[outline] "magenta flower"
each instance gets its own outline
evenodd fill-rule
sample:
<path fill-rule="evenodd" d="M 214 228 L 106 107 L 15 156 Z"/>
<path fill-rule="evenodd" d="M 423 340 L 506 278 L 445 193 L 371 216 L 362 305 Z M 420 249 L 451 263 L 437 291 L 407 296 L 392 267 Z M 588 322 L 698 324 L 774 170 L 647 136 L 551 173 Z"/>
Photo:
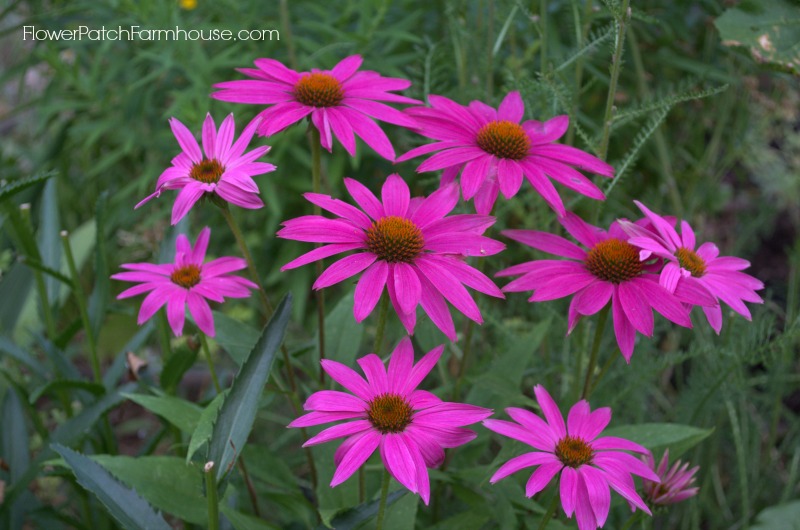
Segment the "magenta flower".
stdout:
<path fill-rule="evenodd" d="M 272 164 L 254 161 L 270 150 L 269 146 L 257 147 L 248 153 L 244 153 L 258 125 L 258 119 L 251 122 L 242 133 L 238 140 L 234 141 L 235 126 L 233 114 L 224 119 L 218 131 L 211 115 L 207 114 L 202 131 L 203 152 L 188 128 L 175 118 L 171 118 L 170 126 L 182 150 L 172 161 L 172 165 L 161 174 L 156 185 L 156 191 L 138 203 L 136 209 L 155 197 L 159 197 L 163 189 L 180 189 L 173 206 L 171 222 L 174 226 L 185 216 L 194 204 L 204 196 L 216 196 L 228 202 L 247 209 L 259 209 L 264 205 L 258 195 L 260 189 L 251 177 L 273 171 L 277 168 Z"/>
<path fill-rule="evenodd" d="M 641 259 L 647 259 L 654 255 L 667 261 L 660 273 L 660 284 L 672 293 L 685 284 L 698 284 L 700 289 L 705 289 L 717 300 L 721 300 L 746 319 L 751 321 L 751 314 L 744 302 L 763 303 L 762 299 L 755 291 L 763 289 L 764 285 L 761 281 L 740 271 L 751 266 L 748 261 L 737 257 L 719 256 L 719 250 L 715 244 L 708 242 L 702 244 L 696 249 L 695 233 L 686 221 L 681 221 L 681 235 L 675 230 L 674 223 L 654 213 L 638 201 L 634 201 L 652 224 L 653 230 L 647 230 L 630 223 L 622 223 L 623 228 L 631 235 L 629 242 L 640 249 Z M 719 334 L 722 327 L 722 311 L 719 303 L 702 308 L 711 327 Z"/>
<path fill-rule="evenodd" d="M 431 350 L 415 365 L 411 340 L 406 336 L 391 354 L 387 371 L 381 359 L 373 353 L 357 360 L 366 375 L 366 381 L 357 373 L 341 363 L 325 359 L 321 361 L 324 370 L 350 393 L 327 390 L 314 392 L 303 406 L 308 413 L 290 423 L 288 427 L 308 427 L 341 420 L 354 420 L 327 428 L 306 442 L 304 447 L 347 437 L 334 454 L 336 468 L 330 486 L 335 487 L 349 478 L 378 448 L 385 467 L 392 477 L 411 491 L 420 495 L 427 505 L 430 498 L 430 487 L 427 469 L 440 466 L 445 458 L 443 449 L 460 446 L 474 439 L 477 433 L 463 427 L 483 420 L 492 414 L 491 410 L 467 404 L 444 402 L 434 394 L 416 388 L 435 365 L 443 350 L 443 345 Z"/>
<path fill-rule="evenodd" d="M 518 91 L 507 94 L 497 110 L 479 101 L 473 101 L 467 108 L 443 96 L 429 96 L 431 107 L 413 107 L 405 111 L 419 123 L 418 133 L 438 141 L 414 149 L 398 158 L 398 162 L 436 151 L 440 151 L 422 163 L 416 171 L 426 172 L 444 169 L 443 183 L 447 183 L 461 172 L 461 187 L 465 200 L 475 199 L 477 213 L 489 214 L 500 191 L 507 200 L 517 194 L 525 177 L 550 206 L 562 217 L 566 212 L 562 200 L 548 177 L 581 194 L 599 200 L 604 200 L 605 196 L 599 188 L 573 167 L 608 177 L 613 177 L 613 167 L 593 156 L 573 147 L 555 143 L 567 130 L 569 123 L 568 116 L 558 116 L 544 123 L 533 120 L 520 122 L 524 115 L 524 104 Z"/>
<path fill-rule="evenodd" d="M 252 281 L 228 273 L 243 269 L 247 266 L 244 259 L 233 257 L 223 257 L 204 263 L 211 230 L 207 227 L 200 232 L 193 249 L 186 235 L 179 235 L 176 242 L 176 252 L 174 264 L 131 263 L 120 266 L 128 271 L 111 275 L 112 279 L 140 283 L 118 294 L 117 300 L 148 293 L 142 303 L 138 317 L 139 326 L 149 319 L 166 303 L 168 321 L 176 337 L 182 334 L 185 318 L 185 306 L 187 306 L 199 329 L 208 336 L 213 337 L 215 333 L 213 317 L 207 300 L 221 303 L 225 298 L 246 298 L 250 296 L 249 290 L 258 287 Z"/>
<path fill-rule="evenodd" d="M 668 471 L 669 451 L 667 448 L 657 468 L 652 454 L 648 452 L 644 457 L 645 462 L 660 478 L 660 483 L 648 480 L 643 480 L 645 497 L 654 505 L 667 505 L 677 503 L 696 495 L 700 488 L 694 487 L 695 475 L 699 468 L 698 466 L 688 469 L 689 463 L 682 463 L 679 459 Z"/>
<path fill-rule="evenodd" d="M 605 524 L 610 506 L 610 487 L 628 501 L 634 511 L 638 508 L 652 515 L 647 506 L 637 493 L 631 473 L 658 482 L 660 478 L 640 460 L 623 451 L 630 451 L 646 454 L 650 451 L 638 444 L 618 437 L 597 437 L 611 420 L 611 409 L 606 407 L 591 411 L 588 403 L 582 399 L 570 409 L 566 425 L 558 407 L 543 386 L 537 385 L 533 389 L 546 421 L 524 409 L 512 408 L 505 409 L 514 421 L 487 419 L 482 422 L 488 429 L 531 446 L 536 450 L 510 459 L 497 470 L 489 482 L 494 483 L 522 469 L 539 466 L 531 475 L 526 486 L 526 496 L 531 497 L 545 488 L 555 475 L 561 473 L 559 486 L 562 507 L 569 519 L 575 514 L 579 530 L 592 530 Z"/>
<path fill-rule="evenodd" d="M 489 295 L 502 298 L 503 294 L 490 279 L 464 261 L 463 256 L 489 256 L 500 252 L 506 245 L 481 235 L 496 220 L 492 217 L 477 215 L 446 216 L 457 204 L 459 197 L 458 188 L 453 184 L 440 188 L 428 197 L 411 199 L 408 186 L 398 174 L 392 174 L 384 183 L 380 201 L 363 185 L 352 179 L 344 178 L 347 190 L 362 210 L 326 195 L 310 193 L 304 195 L 309 201 L 338 216 L 334 219 L 311 215 L 286 221 L 277 235 L 281 238 L 328 244 L 303 255 L 283 266 L 283 271 L 350 250 L 358 251 L 333 263 L 315 281 L 313 288 L 319 289 L 333 285 L 364 271 L 355 289 L 354 318 L 360 323 L 372 312 L 386 286 L 392 304 L 408 333 L 412 335 L 416 321 L 416 308 L 419 303 L 435 324 L 451 340 L 456 341 L 455 327 L 445 300 L 475 322 L 482 323 L 480 311 L 464 285 Z"/>
<path fill-rule="evenodd" d="M 498 272 L 497 276 L 523 275 L 502 288 L 505 292 L 534 291 L 529 301 L 534 302 L 552 300 L 575 294 L 569 306 L 568 333 L 572 331 L 581 317 L 594 314 L 601 310 L 610 300 L 616 338 L 622 354 L 628 363 L 633 353 L 636 332 L 652 337 L 654 324 L 652 309 L 680 326 L 691 327 L 688 309 L 679 302 L 683 301 L 698 305 L 714 305 L 714 299 L 705 291 L 686 284 L 672 293 L 658 284 L 658 276 L 649 272 L 650 267 L 641 261 L 638 250 L 628 242 L 628 237 L 617 222 L 612 223 L 608 231 L 590 225 L 571 212 L 558 220 L 576 240 L 585 246 L 587 250 L 559 236 L 543 232 L 524 230 L 505 230 L 503 235 L 533 248 L 572 260 L 538 260 L 520 264 Z"/>
<path fill-rule="evenodd" d="M 383 77 L 372 71 L 359 71 L 363 58 L 357 54 L 341 60 L 331 71 L 314 69 L 310 72 L 297 72 L 272 59 L 261 58 L 254 61 L 256 69 L 247 68 L 238 70 L 252 79 L 223 82 L 213 86 L 220 90 L 211 95 L 215 99 L 238 103 L 272 105 L 259 114 L 263 121 L 259 127 L 259 135 L 271 136 L 310 115 L 311 122 L 320 132 L 321 145 L 330 152 L 332 148 L 332 136 L 336 137 L 351 156 L 355 155 L 356 144 L 354 134 L 361 138 L 380 155 L 389 160 L 395 160 L 394 150 L 387 136 L 371 119 L 375 119 L 406 127 L 414 127 L 416 122 L 398 110 L 378 102 L 382 101 L 417 105 L 422 102 L 392 92 L 408 88 L 412 84 L 408 80 Z"/>

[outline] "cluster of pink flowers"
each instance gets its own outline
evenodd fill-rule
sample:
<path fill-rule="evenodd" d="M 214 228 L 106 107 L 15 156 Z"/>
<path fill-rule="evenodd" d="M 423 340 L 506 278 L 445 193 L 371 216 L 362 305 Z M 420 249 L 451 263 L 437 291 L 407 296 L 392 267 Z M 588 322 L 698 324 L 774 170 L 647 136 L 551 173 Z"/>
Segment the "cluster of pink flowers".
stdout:
<path fill-rule="evenodd" d="M 228 102 L 265 106 L 236 141 L 233 114 L 217 128 L 210 114 L 201 128 L 202 151 L 194 135 L 175 117 L 169 122 L 181 151 L 157 180 L 155 192 L 137 204 L 137 208 L 167 190 L 179 190 L 172 209 L 172 224 L 179 222 L 197 202 L 207 199 L 225 209 L 230 204 L 252 210 L 263 206 L 254 176 L 276 171 L 273 164 L 257 161 L 270 150 L 267 145 L 245 152 L 255 133 L 269 137 L 306 118 L 319 134 L 320 145 L 331 152 L 334 136 L 352 157 L 358 136 L 381 156 L 397 163 L 423 155 L 432 155 L 418 166 L 417 172 L 442 171 L 440 187 L 426 197 L 413 197 L 405 180 L 396 173 L 387 177 L 378 197 L 357 179 L 344 178 L 344 184 L 355 205 L 320 193 L 305 193 L 305 199 L 334 216 L 308 215 L 285 221 L 276 237 L 319 245 L 281 267 L 284 271 L 345 253 L 325 269 L 312 286 L 320 290 L 358 275 L 352 312 L 359 323 L 371 314 L 385 291 L 398 318 L 409 334 L 414 334 L 418 305 L 451 342 L 458 338 L 449 305 L 479 325 L 483 317 L 469 289 L 501 299 L 505 292 L 532 291 L 531 303 L 569 297 L 568 334 L 583 317 L 610 310 L 617 343 L 626 361 L 630 362 L 637 332 L 649 337 L 654 333 L 654 310 L 679 326 L 691 327 L 691 309 L 699 305 L 717 334 L 722 326 L 721 302 L 750 320 L 745 302 L 760 303 L 761 282 L 742 272 L 750 263 L 736 257 L 721 257 L 714 243 L 696 244 L 694 230 L 683 220 L 677 233 L 675 219 L 658 215 L 636 201 L 644 216 L 638 220 L 617 219 L 606 229 L 590 225 L 566 208 L 552 181 L 591 199 L 605 200 L 603 192 L 582 171 L 612 178 L 615 168 L 591 154 L 558 142 L 570 126 L 567 115 L 544 121 L 524 120 L 525 108 L 519 92 L 508 92 L 497 109 L 477 100 L 465 106 L 442 96 L 429 96 L 429 106 L 400 94 L 411 82 L 361 70 L 361 56 L 349 56 L 329 70 L 297 72 L 272 59 L 257 59 L 254 67 L 239 70 L 249 79 L 219 83 L 211 97 Z M 477 433 L 464 427 L 480 422 L 489 430 L 531 446 L 535 450 L 510 459 L 492 475 L 492 483 L 523 469 L 536 467 L 525 487 L 528 497 L 540 492 L 558 475 L 561 503 L 567 517 L 575 517 L 580 530 L 602 527 L 607 519 L 613 489 L 635 509 L 651 512 L 636 490 L 631 474 L 645 478 L 645 495 L 652 504 L 676 502 L 694 494 L 693 471 L 677 465 L 667 472 L 667 454 L 657 470 L 648 449 L 625 439 L 599 436 L 612 418 L 609 407 L 592 411 L 584 399 L 572 406 L 566 420 L 543 386 L 533 388 L 545 420 L 524 409 L 506 409 L 513 421 L 487 419 L 494 411 L 468 404 L 447 402 L 418 387 L 435 365 L 445 347 L 434 348 L 415 364 L 411 340 L 406 336 L 390 355 L 388 366 L 374 353 L 357 360 L 367 379 L 341 363 L 322 359 L 322 369 L 348 392 L 321 389 L 305 401 L 306 413 L 288 426 L 307 427 L 342 421 L 307 440 L 307 446 L 345 438 L 335 455 L 336 468 L 330 486 L 345 482 L 378 448 L 385 467 L 397 481 L 429 503 L 430 484 L 427 470 L 444 462 L 444 450 L 472 441 Z M 119 299 L 147 293 L 139 311 L 140 325 L 166 304 L 167 320 L 177 336 L 183 332 L 186 305 L 202 333 L 214 336 L 214 324 L 208 301 L 247 297 L 257 284 L 229 273 L 248 267 L 242 258 L 224 257 L 204 263 L 211 230 L 204 228 L 193 248 L 184 234 L 178 237 L 174 264 L 125 264 L 115 279 L 139 283 L 120 294 Z M 501 290 L 489 277 L 467 263 L 467 258 L 494 256 L 506 245 L 483 234 L 497 221 L 490 214 L 499 195 L 509 200 L 517 194 L 525 178 L 557 215 L 558 221 L 575 242 L 557 235 L 533 230 L 504 230 L 507 238 L 564 259 L 534 260 L 497 272 L 496 277 L 517 276 Z M 397 157 L 387 136 L 374 120 L 405 127 L 433 141 Z M 474 201 L 475 214 L 450 215 L 462 197 Z M 402 111 L 385 103 L 414 105 Z M 644 462 L 628 452 L 646 456 Z"/>

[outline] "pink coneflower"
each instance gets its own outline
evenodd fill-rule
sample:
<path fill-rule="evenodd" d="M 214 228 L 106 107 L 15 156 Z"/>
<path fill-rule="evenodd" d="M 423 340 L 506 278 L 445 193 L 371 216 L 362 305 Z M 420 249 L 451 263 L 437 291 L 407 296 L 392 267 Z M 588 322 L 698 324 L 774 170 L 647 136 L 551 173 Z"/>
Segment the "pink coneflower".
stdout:
<path fill-rule="evenodd" d="M 708 242 L 702 244 L 696 249 L 696 240 L 694 231 L 686 221 L 681 221 L 681 235 L 677 233 L 672 223 L 651 211 L 638 201 L 634 201 L 653 225 L 654 230 L 646 230 L 630 223 L 623 223 L 623 228 L 632 236 L 628 242 L 641 249 L 640 256 L 646 260 L 652 255 L 668 260 L 660 274 L 660 284 L 671 292 L 687 284 L 697 284 L 709 292 L 717 300 L 721 300 L 746 319 L 751 321 L 751 314 L 744 302 L 763 303 L 762 299 L 755 291 L 763 289 L 764 285 L 761 281 L 740 271 L 751 266 L 748 261 L 737 257 L 719 256 L 719 250 L 715 244 Z M 719 303 L 702 308 L 711 327 L 719 334 L 722 327 L 722 312 Z"/>
<path fill-rule="evenodd" d="M 494 483 L 524 468 L 539 466 L 531 475 L 526 486 L 526 496 L 531 497 L 545 488 L 556 474 L 560 474 L 560 494 L 562 506 L 568 518 L 575 514 L 579 530 L 593 530 L 604 525 L 610 508 L 610 487 L 626 499 L 633 509 L 638 508 L 652 515 L 647 506 L 637 493 L 631 473 L 658 482 L 660 478 L 640 460 L 623 451 L 630 451 L 647 454 L 648 450 L 639 444 L 617 437 L 596 438 L 608 424 L 611 417 L 611 409 L 606 407 L 591 411 L 588 403 L 582 399 L 570 409 L 566 425 L 559 409 L 544 387 L 537 385 L 533 389 L 546 421 L 524 409 L 512 408 L 505 409 L 514 421 L 487 419 L 482 422 L 488 429 L 531 446 L 537 450 L 512 458 L 500 467 L 489 481 Z"/>
<path fill-rule="evenodd" d="M 379 154 L 389 160 L 394 160 L 395 154 L 389 139 L 373 119 L 407 127 L 415 127 L 415 122 L 401 112 L 378 101 L 411 104 L 418 104 L 422 102 L 390 92 L 407 89 L 412 84 L 408 80 L 383 77 L 372 71 L 358 71 L 363 60 L 358 54 L 342 59 L 331 71 L 314 69 L 310 72 L 297 72 L 272 59 L 261 58 L 254 61 L 256 69 L 247 68 L 238 70 L 252 79 L 224 82 L 213 86 L 219 90 L 211 95 L 214 99 L 238 103 L 272 105 L 259 114 L 263 121 L 259 128 L 259 135 L 270 136 L 310 115 L 311 121 L 320 133 L 321 146 L 331 152 L 333 135 L 337 138 L 352 157 L 355 153 L 355 133 Z"/>
<path fill-rule="evenodd" d="M 520 122 L 524 115 L 524 104 L 518 91 L 508 93 L 497 110 L 479 101 L 473 101 L 467 108 L 443 96 L 429 96 L 431 107 L 414 107 L 405 110 L 419 123 L 418 133 L 438 141 L 414 149 L 398 158 L 398 162 L 436 151 L 440 151 L 422 163 L 416 171 L 423 172 L 444 169 L 443 183 L 453 178 L 461 171 L 461 186 L 465 200 L 475 199 L 477 213 L 489 214 L 500 191 L 507 200 L 518 193 L 524 176 L 551 207 L 562 217 L 565 213 L 563 202 L 548 177 L 586 196 L 599 200 L 606 198 L 598 187 L 573 167 L 608 177 L 613 177 L 614 168 L 597 158 L 571 146 L 553 143 L 568 130 L 569 120 L 567 116 L 558 116 L 543 123 L 533 120 Z"/>
<path fill-rule="evenodd" d="M 248 153 L 244 153 L 258 125 L 258 119 L 251 122 L 234 143 L 235 124 L 232 114 L 225 118 L 218 131 L 212 117 L 208 114 L 203 124 L 202 133 L 203 152 L 188 128 L 175 118 L 171 118 L 170 126 L 182 150 L 172 161 L 172 166 L 166 169 L 158 179 L 155 192 L 138 203 L 135 209 L 161 194 L 163 189 L 180 189 L 173 206 L 171 224 L 176 224 L 185 216 L 194 204 L 204 196 L 217 196 L 225 201 L 247 209 L 259 209 L 264 205 L 258 195 L 260 189 L 251 177 L 273 171 L 277 168 L 272 164 L 254 161 L 269 151 L 269 146 L 257 147 Z"/>
<path fill-rule="evenodd" d="M 660 478 L 660 482 L 655 482 L 648 480 L 643 480 L 645 496 L 650 503 L 657 505 L 667 505 L 677 503 L 696 495 L 700 488 L 694 487 L 695 475 L 699 468 L 698 466 L 688 469 L 689 464 L 677 460 L 672 467 L 668 468 L 670 450 L 666 449 L 657 469 L 652 454 L 648 452 L 644 457 L 645 462 Z"/>
<path fill-rule="evenodd" d="M 308 427 L 341 420 L 355 420 L 327 428 L 306 442 L 305 447 L 347 436 L 334 455 L 336 467 L 330 486 L 336 486 L 347 480 L 380 446 L 380 454 L 387 471 L 400 483 L 414 493 L 419 493 L 425 503 L 429 503 L 430 489 L 427 468 L 440 466 L 445 458 L 443 448 L 457 447 L 474 439 L 477 433 L 462 427 L 481 421 L 492 414 L 491 410 L 467 404 L 444 402 L 433 394 L 416 388 L 435 365 L 443 350 L 443 345 L 431 350 L 415 366 L 413 348 L 407 336 L 400 342 L 391 355 L 387 372 L 381 359 L 373 353 L 357 360 L 367 377 L 366 381 L 352 369 L 338 362 L 325 359 L 321 361 L 324 370 L 350 393 L 326 390 L 313 393 L 304 404 L 304 409 L 310 412 L 290 423 L 288 427 Z"/>
<path fill-rule="evenodd" d="M 129 263 L 120 266 L 129 271 L 111 275 L 112 279 L 140 283 L 118 294 L 117 300 L 148 293 L 142 303 L 138 317 L 139 326 L 149 319 L 166 303 L 168 321 L 176 337 L 182 334 L 185 318 L 185 306 L 187 306 L 199 329 L 208 336 L 213 337 L 215 333 L 213 317 L 207 300 L 221 303 L 225 298 L 245 298 L 250 296 L 249 290 L 257 288 L 256 284 L 247 279 L 228 274 L 247 267 L 245 260 L 237 257 L 223 257 L 204 263 L 211 230 L 207 227 L 200 232 L 193 249 L 186 235 L 179 235 L 176 242 L 176 252 L 174 264 Z"/>
<path fill-rule="evenodd" d="M 311 215 L 286 221 L 277 235 L 282 238 L 328 244 L 303 255 L 281 267 L 283 271 L 353 249 L 358 252 L 333 263 L 314 283 L 313 288 L 320 289 L 335 284 L 364 271 L 355 289 L 354 318 L 360 323 L 372 312 L 386 286 L 392 304 L 407 331 L 413 333 L 416 320 L 416 307 L 419 303 L 436 326 L 452 340 L 456 340 L 455 328 L 445 300 L 475 322 L 482 323 L 480 311 L 464 285 L 491 296 L 502 298 L 503 294 L 490 279 L 464 261 L 463 256 L 490 256 L 506 248 L 504 244 L 481 235 L 496 220 L 491 216 L 471 215 L 446 216 L 457 204 L 459 197 L 458 188 L 453 184 L 440 188 L 428 197 L 411 199 L 408 186 L 398 174 L 392 174 L 384 183 L 380 202 L 364 185 L 352 179 L 344 178 L 346 189 L 363 211 L 344 202 L 321 194 L 305 193 L 307 200 L 340 217 L 333 219 Z"/>
<path fill-rule="evenodd" d="M 523 274 L 502 289 L 507 292 L 534 290 L 528 301 L 535 302 L 556 299 L 575 294 L 570 304 L 568 320 L 568 333 L 574 329 L 581 316 L 592 315 L 604 308 L 610 299 L 616 338 L 622 354 L 628 363 L 632 355 L 637 331 L 649 337 L 653 334 L 653 309 L 680 326 L 691 327 L 688 309 L 679 302 L 683 301 L 699 305 L 711 305 L 715 302 L 707 292 L 687 286 L 671 293 L 659 284 L 657 275 L 648 272 L 648 266 L 641 261 L 637 248 L 629 243 L 627 235 L 615 220 L 607 231 L 587 223 L 571 212 L 558 220 L 576 240 L 585 246 L 587 250 L 559 236 L 543 232 L 524 230 L 506 230 L 501 234 L 536 249 L 573 260 L 539 260 L 516 265 L 497 273 L 497 277 Z"/>

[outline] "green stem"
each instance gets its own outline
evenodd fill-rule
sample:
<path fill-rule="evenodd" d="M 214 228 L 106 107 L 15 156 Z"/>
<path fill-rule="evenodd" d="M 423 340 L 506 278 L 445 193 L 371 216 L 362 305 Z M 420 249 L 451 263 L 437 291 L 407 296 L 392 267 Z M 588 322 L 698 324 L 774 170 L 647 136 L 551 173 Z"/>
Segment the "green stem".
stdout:
<path fill-rule="evenodd" d="M 495 15 L 495 7 L 494 0 L 488 0 L 487 27 L 487 40 L 486 44 L 487 56 L 487 64 L 486 69 L 487 73 L 486 88 L 487 103 L 491 101 L 493 96 L 494 83 L 493 60 L 494 23 Z"/>
<path fill-rule="evenodd" d="M 634 524 L 636 522 L 642 518 L 644 511 L 639 510 L 631 515 L 621 529 L 622 530 L 629 530 Z"/>
<path fill-rule="evenodd" d="M 593 392 L 610 368 L 621 354 L 618 349 L 613 353 L 612 353 L 604 364 L 600 372 L 596 378 L 592 381 L 591 386 L 589 390 L 590 393 Z"/>
<path fill-rule="evenodd" d="M 170 334 L 170 329 L 165 311 L 159 311 L 157 315 L 157 324 L 159 337 L 159 341 L 161 345 L 162 352 L 162 356 L 165 362 L 172 356 L 172 352 Z"/>
<path fill-rule="evenodd" d="M 288 54 L 289 64 L 293 70 L 298 70 L 298 65 L 293 36 L 291 29 L 290 19 L 288 5 L 288 0 L 280 0 L 280 16 L 283 35 L 283 39 L 286 43 Z"/>
<path fill-rule="evenodd" d="M 388 292 L 381 295 L 379 314 L 376 331 L 375 340 L 373 348 L 373 352 L 380 357 L 386 325 L 388 319 L 389 307 L 389 301 Z"/>
<path fill-rule="evenodd" d="M 382 530 L 385 513 L 386 505 L 387 498 L 390 481 L 390 476 L 388 471 L 384 468 L 383 475 L 381 493 L 379 508 L 376 520 L 376 530 Z"/>
<path fill-rule="evenodd" d="M 95 338 L 88 315 L 85 292 L 82 287 L 69 240 L 69 235 L 67 231 L 61 231 L 60 235 L 66 259 L 70 273 L 81 320 L 86 333 L 88 347 L 90 355 L 90 360 L 95 382 L 101 383 L 102 379 Z"/>
<path fill-rule="evenodd" d="M 602 139 L 598 155 L 602 160 L 606 160 L 610 135 L 610 129 L 611 123 L 618 80 L 621 68 L 621 63 L 626 33 L 626 25 L 629 18 L 629 0 L 623 0 L 621 14 L 616 21 L 617 27 L 615 42 L 615 50 L 612 59 L 611 74 L 609 88 L 603 122 Z"/>
<path fill-rule="evenodd" d="M 321 191 L 321 154 L 320 131 L 309 122 L 308 129 L 308 136 L 312 159 L 312 188 L 314 193 L 319 194 Z M 317 305 L 318 333 L 318 341 L 320 361 L 325 358 L 325 303 L 324 290 L 320 289 L 316 291 Z M 324 260 L 317 260 L 316 265 L 317 278 L 323 273 L 323 264 Z M 325 379 L 325 373 L 320 364 L 320 385 L 324 387 Z M 314 215 L 321 216 L 321 207 L 315 204 L 313 209 Z M 323 245 L 318 243 L 314 246 L 318 248 Z"/>
<path fill-rule="evenodd" d="M 540 58 L 540 71 L 544 74 L 547 69 L 547 0 L 540 0 L 540 31 L 541 35 Z"/>
<path fill-rule="evenodd" d="M 588 37 L 589 30 L 591 26 L 592 0 L 586 0 L 584 7 L 583 19 L 580 31 L 578 30 L 578 26 L 581 22 L 578 17 L 577 5 L 573 4 L 576 27 L 576 31 L 578 39 L 577 46 L 578 50 L 582 48 Z M 572 112 L 570 116 L 572 120 L 577 119 L 578 107 L 578 101 L 580 96 L 584 66 L 584 55 L 582 55 L 576 60 L 575 79 L 575 100 Z M 568 128 L 566 143 L 571 146 L 574 141 L 575 127 Z"/>
<path fill-rule="evenodd" d="M 218 493 L 214 470 L 215 462 L 208 462 L 204 467 L 206 491 L 206 494 L 208 506 L 208 530 L 219 530 L 219 526 Z"/>
<path fill-rule="evenodd" d="M 471 340 L 473 331 L 475 324 L 472 320 L 469 320 L 467 326 L 464 339 L 464 348 L 462 352 L 462 357 L 459 366 L 457 378 L 454 387 L 452 397 L 454 401 L 458 398 L 464 377 L 468 358 L 471 352 Z"/>
<path fill-rule="evenodd" d="M 544 530 L 549 522 L 555 514 L 558 506 L 559 492 L 557 488 L 552 498 L 549 506 L 539 525 L 538 530 Z"/>
<path fill-rule="evenodd" d="M 272 305 L 269 300 L 261 282 L 253 259 L 249 249 L 245 241 L 240 228 L 230 211 L 227 204 L 220 207 L 223 216 L 227 222 L 247 263 L 248 270 L 252 279 L 257 285 L 259 294 L 264 310 L 264 314 L 268 317 L 272 314 L 274 310 Z"/>
<path fill-rule="evenodd" d="M 595 331 L 590 358 L 589 364 L 586 371 L 581 399 L 588 399 L 591 389 L 592 376 L 597 362 L 598 352 L 611 304 L 609 303 L 600 311 Z"/>
<path fill-rule="evenodd" d="M 207 339 L 204 333 L 200 332 L 199 335 L 202 348 L 205 357 L 209 368 L 214 386 L 217 394 L 221 393 L 221 387 L 218 379 L 213 361 L 211 357 L 210 350 L 208 344 Z"/>

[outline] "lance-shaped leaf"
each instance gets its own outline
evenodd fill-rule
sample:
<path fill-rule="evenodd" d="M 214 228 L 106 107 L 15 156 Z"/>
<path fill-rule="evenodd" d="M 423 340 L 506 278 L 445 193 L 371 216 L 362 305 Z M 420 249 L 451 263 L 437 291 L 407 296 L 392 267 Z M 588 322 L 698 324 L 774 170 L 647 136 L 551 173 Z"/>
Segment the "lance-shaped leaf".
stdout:
<path fill-rule="evenodd" d="M 125 486 L 118 481 L 102 466 L 85 456 L 59 444 L 53 444 L 52 449 L 61 455 L 72 470 L 81 486 L 94 494 L 106 507 L 111 515 L 115 517 L 123 527 L 129 530 L 171 530 L 169 526 L 160 514 L 155 511 L 136 491 Z"/>
<path fill-rule="evenodd" d="M 264 329 L 260 338 L 240 369 L 224 402 L 217 417 L 212 434 L 208 460 L 215 463 L 217 481 L 222 479 L 243 449 L 254 422 L 259 399 L 270 372 L 276 352 L 283 340 L 291 311 L 291 292 L 281 301 L 272 317 Z"/>

